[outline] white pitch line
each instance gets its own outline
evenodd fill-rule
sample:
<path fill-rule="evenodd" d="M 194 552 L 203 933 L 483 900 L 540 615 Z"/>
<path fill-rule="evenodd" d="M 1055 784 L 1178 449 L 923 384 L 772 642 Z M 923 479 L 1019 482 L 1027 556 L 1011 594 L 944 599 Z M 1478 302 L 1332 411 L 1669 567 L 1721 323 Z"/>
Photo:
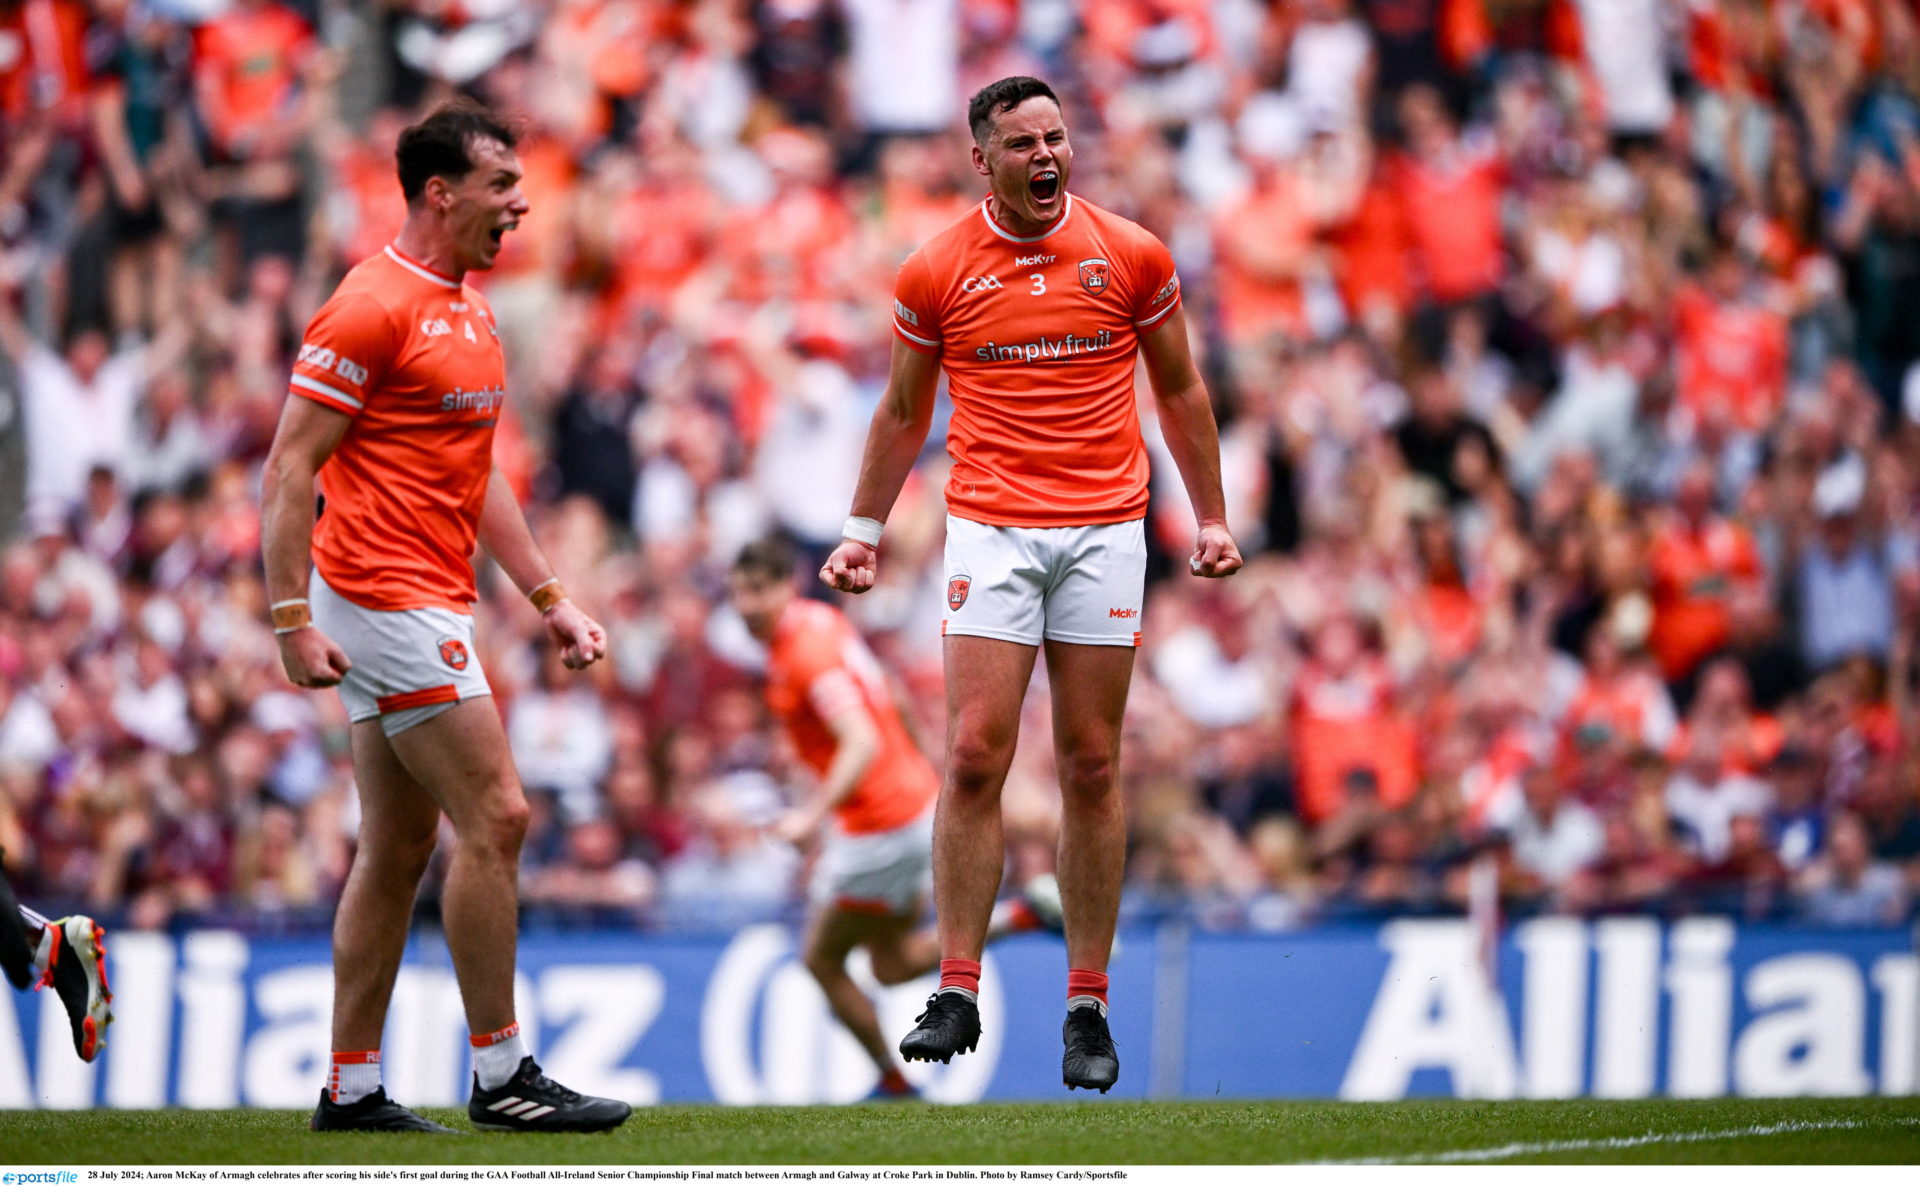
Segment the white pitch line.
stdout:
<path fill-rule="evenodd" d="M 1624 1149 L 1670 1143 L 1691 1143 L 1816 1131 L 1853 1130 L 1888 1125 L 1920 1125 L 1920 1119 L 1894 1118 L 1885 1120 L 1790 1121 L 1735 1129 L 1673 1133 L 1648 1133 L 1637 1136 L 1510 1144 L 1491 1148 L 1443 1151 L 1387 1157 L 1332 1160 L 1310 1163 L 1325 1165 L 1390 1165 L 1463 1163 L 1493 1161 L 1514 1157 L 1599 1150 Z"/>

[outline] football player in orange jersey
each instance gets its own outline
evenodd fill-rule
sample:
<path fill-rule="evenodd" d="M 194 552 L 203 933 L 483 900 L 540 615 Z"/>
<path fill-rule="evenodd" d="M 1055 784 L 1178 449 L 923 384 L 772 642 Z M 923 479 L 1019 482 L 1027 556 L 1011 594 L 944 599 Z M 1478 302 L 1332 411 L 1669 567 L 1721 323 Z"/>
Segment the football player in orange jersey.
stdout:
<path fill-rule="evenodd" d="M 464 276 L 491 267 L 504 235 L 528 215 L 513 132 L 481 106 L 457 100 L 401 133 L 395 157 L 408 215 L 396 242 L 351 270 L 307 328 L 265 472 L 262 544 L 273 619 L 287 676 L 302 688 L 338 687 L 352 719 L 351 745 L 362 814 L 357 852 L 334 922 L 333 1064 L 311 1123 L 315 1130 L 448 1131 L 389 1100 L 380 1081 L 380 1045 L 414 899 L 444 812 L 456 835 L 442 903 L 445 932 L 472 1036 L 474 1078 L 468 1113 L 478 1128 L 548 1131 L 601 1131 L 625 1122 L 629 1105 L 573 1092 L 547 1078 L 524 1046 L 514 1012 L 518 861 L 529 812 L 473 640 L 473 548 L 477 540 L 541 612 L 549 639 L 572 669 L 588 666 L 606 654 L 605 631 L 565 595 L 490 453 L 505 392 L 504 360 L 490 308 Z M 326 502 L 315 523 L 316 487 Z"/>
<path fill-rule="evenodd" d="M 989 180 L 989 197 L 903 263 L 896 286 L 894 347 L 887 390 L 874 416 L 844 537 L 819 573 L 831 587 L 858 594 L 875 583 L 881 528 L 928 434 L 938 376 L 945 371 L 952 401 L 944 657 L 948 700 L 947 765 L 935 819 L 934 880 L 942 959 L 941 987 L 900 1049 L 907 1059 L 947 1059 L 977 1044 L 979 960 L 1004 862 L 999 797 L 1014 750 L 1021 705 L 1038 653 L 1044 648 L 1052 688 L 1056 755 L 1064 806 L 1058 865 L 1069 961 L 1062 1075 L 1066 1086 L 1108 1090 L 1119 1075 L 1107 1022 L 1107 975 L 1123 879 L 1126 829 L 1114 771 L 1143 598 L 1148 465 L 1135 403 L 1134 362 L 1144 357 L 1163 432 L 1199 522 L 1190 568 L 1196 576 L 1225 577 L 1243 563 L 1225 522 L 1217 431 L 1206 389 L 1191 358 L 1171 254 L 1151 233 L 1069 192 L 1072 153 L 1059 102 L 1044 81 L 1015 76 L 984 87 L 968 104 L 974 170 Z"/>
<path fill-rule="evenodd" d="M 935 932 L 916 928 L 933 845 L 931 810 L 940 782 L 912 735 L 903 709 L 873 654 L 848 621 L 831 606 L 797 596 L 795 551 L 784 540 L 771 536 L 746 546 L 733 564 L 730 578 L 731 602 L 754 637 L 767 647 L 766 697 L 798 755 L 819 781 L 817 793 L 776 825 L 781 837 L 800 847 L 820 840 L 804 959 L 837 1017 L 867 1051 L 881 1077 L 871 1099 L 905 1098 L 917 1094 L 894 1063 L 871 1002 L 846 970 L 846 958 L 857 948 L 866 948 L 874 978 L 884 987 L 904 983 L 935 970 L 941 949 Z M 1021 897 L 995 906 L 987 941 L 1013 931 L 1058 926 L 1057 888 L 1048 876 L 1029 883 Z"/>

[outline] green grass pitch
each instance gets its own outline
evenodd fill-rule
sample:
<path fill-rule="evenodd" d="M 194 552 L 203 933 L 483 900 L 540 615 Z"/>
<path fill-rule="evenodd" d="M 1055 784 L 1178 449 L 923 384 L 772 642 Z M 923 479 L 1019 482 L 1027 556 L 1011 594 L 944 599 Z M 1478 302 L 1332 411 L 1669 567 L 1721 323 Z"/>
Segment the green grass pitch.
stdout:
<path fill-rule="evenodd" d="M 1335 1103 L 1301 1102 L 1116 1103 L 1086 1101 L 953 1107 L 907 1104 L 801 1108 L 660 1107 L 644 1109 L 614 1134 L 587 1136 L 475 1134 L 463 1138 L 307 1133 L 304 1114 L 269 1110 L 120 1112 L 0 1111 L 0 1160 L 7 1168 L 157 1164 L 307 1163 L 312 1164 L 855 1164 L 1081 1166 L 1204 1163 L 1260 1164 L 1365 1158 L 1612 1163 L 1920 1163 L 1920 1097 L 1892 1099 L 1788 1100 Z M 431 1110 L 437 1120 L 466 1127 L 459 1110 Z"/>

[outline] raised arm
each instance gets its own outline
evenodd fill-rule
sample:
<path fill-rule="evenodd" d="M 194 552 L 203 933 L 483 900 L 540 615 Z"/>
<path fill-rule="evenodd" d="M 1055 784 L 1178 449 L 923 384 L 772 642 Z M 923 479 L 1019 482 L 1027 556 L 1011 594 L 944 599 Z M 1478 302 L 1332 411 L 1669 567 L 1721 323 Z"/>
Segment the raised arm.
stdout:
<path fill-rule="evenodd" d="M 1191 356 L 1182 309 L 1178 308 L 1140 336 L 1141 349 L 1155 397 L 1161 430 L 1188 494 L 1198 525 L 1196 548 L 1190 559 L 1190 571 L 1203 577 L 1224 577 L 1238 570 L 1244 561 L 1227 527 L 1221 475 L 1218 432 L 1206 387 Z"/>
<path fill-rule="evenodd" d="M 886 520 L 924 444 L 931 424 L 939 371 L 939 356 L 918 351 L 896 337 L 893 343 L 888 385 L 871 421 L 850 515 L 882 524 Z M 877 574 L 877 546 L 862 540 L 847 538 L 834 550 L 818 575 L 828 585 L 843 592 L 862 593 L 873 587 Z"/>
<path fill-rule="evenodd" d="M 532 535 L 523 512 L 503 474 L 495 467 L 491 473 L 477 531 L 480 544 L 541 612 L 549 637 L 559 650 L 564 664 L 572 669 L 582 669 L 606 655 L 607 641 L 604 629 L 569 599 Z"/>

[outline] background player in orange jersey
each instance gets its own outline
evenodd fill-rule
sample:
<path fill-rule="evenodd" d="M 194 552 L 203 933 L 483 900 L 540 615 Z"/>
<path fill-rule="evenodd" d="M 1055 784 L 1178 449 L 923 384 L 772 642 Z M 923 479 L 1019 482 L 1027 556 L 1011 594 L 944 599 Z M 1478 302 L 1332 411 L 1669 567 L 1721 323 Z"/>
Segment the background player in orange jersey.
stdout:
<path fill-rule="evenodd" d="M 934 970 L 940 957 L 939 937 L 931 930 L 916 929 L 932 851 L 932 810 L 940 780 L 918 747 L 880 664 L 852 626 L 830 605 L 797 597 L 795 551 L 783 540 L 771 536 L 742 549 L 729 576 L 732 602 L 753 636 L 767 647 L 766 697 L 800 757 L 820 782 L 816 794 L 777 825 L 782 837 L 799 846 L 821 838 L 804 959 L 836 1015 L 866 1050 L 880 1073 L 875 1099 L 914 1095 L 881 1033 L 873 1005 L 847 972 L 846 959 L 857 947 L 867 949 L 874 978 L 884 986 L 902 984 Z M 1037 879 L 1022 897 L 994 908 L 988 937 L 1058 923 L 1057 891 L 1049 879 Z"/>
<path fill-rule="evenodd" d="M 574 1093 L 548 1079 L 525 1049 L 514 1014 L 518 858 L 529 812 L 472 640 L 473 550 L 476 539 L 543 613 L 549 636 L 569 667 L 584 668 L 606 654 L 603 628 L 567 599 L 491 457 L 492 436 L 505 395 L 505 363 L 489 306 L 463 276 L 492 266 L 504 235 L 528 214 L 513 132 L 479 106 L 456 101 L 402 133 L 395 155 L 408 216 L 395 243 L 351 270 L 306 330 L 264 476 L 263 556 L 286 675 L 303 688 L 337 686 L 353 721 L 351 743 L 362 812 L 359 847 L 335 917 L 332 1073 L 311 1122 L 314 1129 L 446 1130 L 389 1101 L 380 1082 L 379 1053 L 389 999 L 405 944 L 412 905 L 444 812 L 457 835 L 444 897 L 445 931 L 471 1030 L 475 1079 L 468 1114 L 480 1127 L 570 1131 L 612 1128 L 628 1118 L 628 1104 Z M 315 524 L 316 485 L 325 505 Z"/>
<path fill-rule="evenodd" d="M 1039 650 L 1046 649 L 1064 813 L 1058 861 L 1069 962 L 1063 1082 L 1106 1091 L 1118 1078 L 1118 1062 L 1106 1021 L 1107 974 L 1122 882 L 1127 833 L 1114 774 L 1143 596 L 1148 465 L 1134 401 L 1135 357 L 1144 357 L 1165 437 L 1199 521 L 1192 572 L 1225 577 L 1243 562 L 1225 523 L 1217 430 L 1204 384 L 1191 359 L 1171 254 L 1152 234 L 1069 193 L 1071 149 L 1058 100 L 1041 80 L 1017 76 L 990 84 L 969 101 L 974 168 L 990 180 L 988 199 L 905 261 L 896 284 L 894 347 L 887 390 L 873 418 L 845 536 L 821 570 L 821 579 L 841 591 L 863 592 L 875 582 L 881 528 L 926 438 L 940 370 L 947 374 L 952 402 L 944 659 L 948 702 L 947 768 L 935 825 L 934 870 L 942 985 L 900 1050 L 907 1059 L 946 1059 L 977 1044 L 979 959 L 1004 862 L 999 796 L 1014 751 L 1021 703 Z"/>

